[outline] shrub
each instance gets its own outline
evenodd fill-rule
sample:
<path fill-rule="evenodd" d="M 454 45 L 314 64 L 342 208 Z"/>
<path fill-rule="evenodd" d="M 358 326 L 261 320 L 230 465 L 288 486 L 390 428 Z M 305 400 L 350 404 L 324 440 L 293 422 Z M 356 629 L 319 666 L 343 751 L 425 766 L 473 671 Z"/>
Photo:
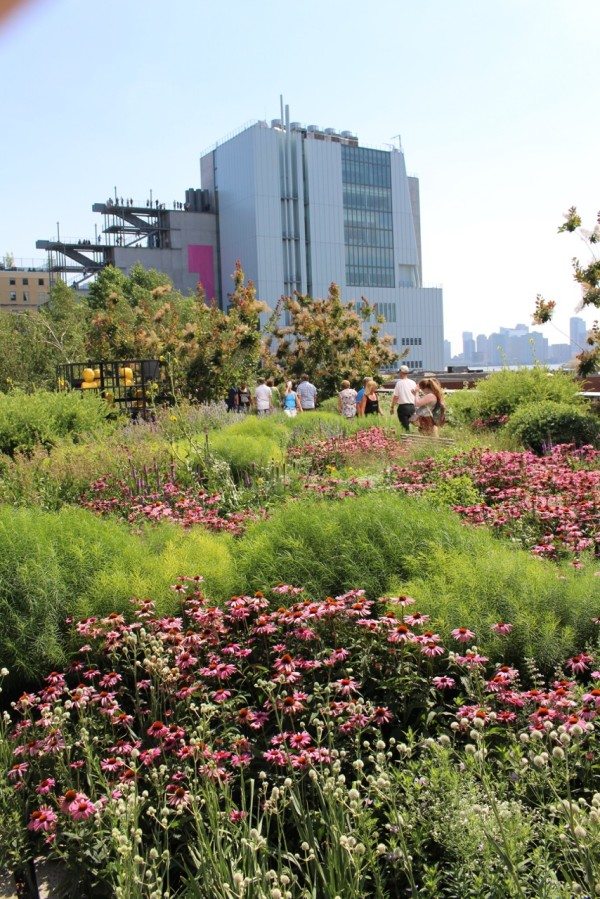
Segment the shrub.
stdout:
<path fill-rule="evenodd" d="M 494 427 L 502 422 L 503 416 L 510 416 L 523 405 L 548 400 L 561 403 L 567 403 L 572 406 L 581 406 L 583 401 L 579 394 L 580 387 L 571 372 L 551 371 L 540 365 L 531 368 L 514 371 L 506 369 L 496 372 L 479 382 L 475 390 L 458 392 L 452 396 L 451 407 L 458 420 L 468 424 L 478 421 L 483 423 L 490 422 Z"/>
<path fill-rule="evenodd" d="M 598 603 L 600 582 L 591 568 L 578 572 L 547 563 L 496 539 L 485 529 L 466 529 L 454 514 L 437 510 L 412 497 L 373 493 L 335 504 L 311 499 L 276 510 L 270 520 L 251 526 L 239 546 L 238 568 L 247 590 L 281 582 L 305 585 L 313 595 L 339 594 L 354 585 L 365 589 L 372 599 L 391 591 L 411 592 L 423 610 L 431 614 L 435 625 L 445 631 L 469 620 L 486 649 L 494 650 L 490 629 L 492 622 L 505 619 L 516 623 L 506 647 L 515 659 L 530 655 L 547 664 L 591 636 L 591 618 Z"/>
<path fill-rule="evenodd" d="M 539 454 L 548 450 L 553 444 L 573 444 L 579 447 L 587 444 L 598 445 L 600 441 L 600 421 L 580 407 L 548 400 L 543 402 L 530 403 L 519 408 L 511 417 L 506 427 L 506 432 L 526 447 Z"/>
<path fill-rule="evenodd" d="M 170 586 L 181 572 L 205 574 L 208 592 L 219 598 L 234 592 L 236 585 L 228 537 L 214 536 L 199 528 L 185 533 L 175 526 L 161 525 L 142 537 L 132 535 L 124 525 L 112 520 L 102 520 L 89 511 L 65 507 L 58 513 L 3 507 L 0 512 L 0 659 L 21 682 L 37 676 L 50 666 L 60 664 L 65 658 L 65 616 L 86 615 L 127 610 L 131 596 L 157 595 L 162 610 L 173 610 L 174 598 Z"/>
<path fill-rule="evenodd" d="M 168 444 L 156 440 L 131 440 L 127 445 L 123 441 L 123 434 L 119 432 L 100 441 L 88 441 L 76 444 L 64 440 L 48 451 L 39 444 L 28 453 L 16 452 L 13 458 L 4 455 L 0 462 L 0 501 L 12 504 L 28 504 L 55 511 L 65 503 L 76 503 L 92 482 L 103 476 L 123 478 L 134 472 L 152 468 L 167 469 L 171 462 L 171 452 Z"/>
<path fill-rule="evenodd" d="M 209 451 L 229 463 L 233 476 L 238 480 L 248 479 L 257 473 L 265 470 L 272 464 L 281 464 L 284 459 L 282 448 L 274 439 L 258 434 L 241 433 L 232 427 L 220 432 L 216 432 L 210 436 L 208 443 Z"/>
<path fill-rule="evenodd" d="M 56 444 L 59 438 L 68 436 L 73 440 L 78 440 L 84 435 L 106 428 L 108 418 L 111 413 L 107 403 L 99 397 L 76 393 L 58 393 L 40 390 L 30 394 L 15 389 L 9 393 L 0 395 L 0 452 L 12 455 L 18 450 L 28 452 L 39 444 L 47 448 Z"/>

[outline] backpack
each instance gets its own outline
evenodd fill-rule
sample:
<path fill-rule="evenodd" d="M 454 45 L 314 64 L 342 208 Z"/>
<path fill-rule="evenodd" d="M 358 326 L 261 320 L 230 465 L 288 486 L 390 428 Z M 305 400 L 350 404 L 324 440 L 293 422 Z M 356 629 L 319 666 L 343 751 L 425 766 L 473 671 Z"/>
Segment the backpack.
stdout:
<path fill-rule="evenodd" d="M 446 412 L 445 407 L 441 402 L 437 402 L 432 411 L 432 415 L 434 422 L 435 426 L 443 426 L 446 422 Z"/>

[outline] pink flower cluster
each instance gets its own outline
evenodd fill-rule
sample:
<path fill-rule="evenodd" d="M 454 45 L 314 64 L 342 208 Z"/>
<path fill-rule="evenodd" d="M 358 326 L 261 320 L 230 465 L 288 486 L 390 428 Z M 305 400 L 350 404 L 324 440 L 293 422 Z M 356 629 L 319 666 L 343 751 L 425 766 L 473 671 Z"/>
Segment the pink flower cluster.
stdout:
<path fill-rule="evenodd" d="M 175 522 L 187 528 L 198 524 L 215 531 L 226 531 L 240 536 L 249 520 L 256 520 L 258 514 L 250 509 L 222 514 L 219 509 L 223 499 L 220 494 L 209 494 L 200 489 L 181 487 L 172 480 L 168 480 L 152 491 L 145 484 L 137 490 L 124 481 L 113 482 L 106 478 L 100 478 L 90 486 L 88 495 L 82 502 L 82 506 L 102 515 L 115 514 L 125 518 L 134 525 L 145 521 L 156 522 L 165 520 Z"/>
<path fill-rule="evenodd" d="M 407 493 L 421 493 L 435 487 L 440 482 L 467 475 L 481 494 L 483 501 L 472 505 L 457 505 L 453 508 L 467 521 L 473 524 L 484 524 L 505 535 L 519 539 L 535 554 L 549 558 L 572 557 L 577 565 L 581 554 L 587 551 L 600 556 L 600 452 L 590 447 L 578 449 L 562 445 L 554 448 L 549 456 L 539 457 L 529 452 L 496 452 L 476 450 L 458 455 L 451 460 L 431 459 L 414 462 L 411 467 L 393 467 L 391 477 L 392 487 Z"/>
<path fill-rule="evenodd" d="M 350 436 L 333 437 L 312 443 L 298 445 L 288 448 L 288 457 L 293 460 L 308 460 L 311 472 L 323 472 L 329 467 L 335 467 L 361 459 L 377 457 L 392 460 L 405 453 L 406 449 L 400 442 L 394 430 L 377 427 L 360 429 Z"/>
<path fill-rule="evenodd" d="M 77 621 L 75 631 L 83 644 L 66 674 L 51 672 L 37 693 L 24 693 L 14 705 L 18 718 L 11 733 L 15 762 L 8 775 L 17 791 L 27 791 L 31 801 L 44 797 L 29 819 L 29 828 L 51 837 L 77 822 L 91 826 L 110 804 L 121 797 L 126 784 L 136 782 L 138 790 L 155 790 L 160 771 L 168 805 L 184 814 L 190 802 L 191 781 L 197 777 L 235 786 L 242 770 L 254 778 L 262 770 L 281 775 L 329 764 L 336 752 L 386 728 L 398 732 L 430 725 L 431 709 L 444 709 L 446 691 L 452 691 L 447 710 L 440 717 L 441 727 L 459 703 L 459 728 L 476 718 L 533 729 L 544 720 L 560 721 L 568 727 L 594 721 L 600 708 L 599 671 L 591 671 L 594 659 L 587 652 L 571 657 L 549 690 L 523 690 L 516 669 L 502 664 L 486 675 L 488 660 L 472 643 L 477 635 L 467 627 L 456 627 L 448 637 L 457 651 L 444 649 L 442 639 L 409 595 L 370 601 L 360 589 L 314 602 L 298 587 L 283 584 L 273 587 L 271 600 L 261 593 L 234 597 L 219 607 L 204 596 L 199 577 L 182 579 L 174 586 L 182 601 L 180 614 L 160 616 L 151 600 L 135 600 L 132 623 L 119 613 Z M 460 693 L 471 677 L 485 679 L 485 694 L 476 704 Z M 83 722 L 98 756 L 92 765 L 79 732 Z M 506 638 L 513 628 L 507 621 L 492 624 L 493 640 Z M 202 708 L 204 740 L 197 738 L 198 710 Z M 589 676 L 585 687 L 576 681 L 578 673 Z M 280 605 L 283 596 L 292 604 Z"/>

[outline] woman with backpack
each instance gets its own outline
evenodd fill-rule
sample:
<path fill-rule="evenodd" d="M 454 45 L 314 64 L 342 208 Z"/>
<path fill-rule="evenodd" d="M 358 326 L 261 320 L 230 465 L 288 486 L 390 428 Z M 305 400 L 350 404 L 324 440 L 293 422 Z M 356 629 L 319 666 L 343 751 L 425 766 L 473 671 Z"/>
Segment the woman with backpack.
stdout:
<path fill-rule="evenodd" d="M 442 388 L 436 378 L 422 378 L 418 383 L 418 394 L 415 400 L 415 413 L 411 420 L 413 423 L 417 424 L 420 435 L 439 437 L 438 427 L 445 423 L 445 409 Z"/>

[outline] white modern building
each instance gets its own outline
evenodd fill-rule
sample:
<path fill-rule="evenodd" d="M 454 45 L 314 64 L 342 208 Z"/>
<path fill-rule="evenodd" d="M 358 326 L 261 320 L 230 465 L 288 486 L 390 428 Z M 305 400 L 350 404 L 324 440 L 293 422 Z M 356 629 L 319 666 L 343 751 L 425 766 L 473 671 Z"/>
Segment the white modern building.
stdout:
<path fill-rule="evenodd" d="M 368 299 L 386 319 L 382 331 L 393 336 L 398 352 L 408 351 L 405 361 L 413 368 L 440 370 L 444 366 L 442 290 L 423 286 L 418 179 L 407 176 L 403 152 L 399 149 L 381 150 L 362 147 L 353 133 L 290 122 L 286 107 L 286 119 L 255 123 L 219 144 L 201 157 L 202 190 L 208 192 L 209 205 L 217 214 L 217 250 L 221 300 L 225 303 L 236 261 L 241 259 L 246 276 L 254 281 L 260 298 L 274 309 L 281 296 L 298 292 L 316 297 L 325 296 L 332 281 L 340 285 L 344 300 Z"/>
<path fill-rule="evenodd" d="M 385 320 L 382 331 L 391 335 L 397 351 L 411 368 L 441 370 L 444 366 L 442 290 L 423 286 L 418 179 L 407 176 L 403 152 L 399 148 L 387 150 L 364 148 L 352 132 L 290 122 L 287 108 L 283 119 L 259 121 L 228 138 L 201 156 L 201 189 L 189 188 L 183 202 L 174 201 L 171 209 L 151 196 L 140 202 L 117 196 L 93 205 L 93 211 L 103 214 L 103 229 L 91 239 L 37 241 L 37 247 L 48 251 L 48 272 L 73 277 L 80 286 L 108 264 L 128 273 L 136 263 L 168 273 L 177 289 L 187 293 L 201 283 L 208 301 L 227 307 L 236 261 L 240 259 L 247 278 L 254 280 L 259 298 L 275 309 L 281 297 L 298 292 L 316 297 L 326 296 L 331 282 L 338 284 L 346 301 L 368 300 Z"/>

